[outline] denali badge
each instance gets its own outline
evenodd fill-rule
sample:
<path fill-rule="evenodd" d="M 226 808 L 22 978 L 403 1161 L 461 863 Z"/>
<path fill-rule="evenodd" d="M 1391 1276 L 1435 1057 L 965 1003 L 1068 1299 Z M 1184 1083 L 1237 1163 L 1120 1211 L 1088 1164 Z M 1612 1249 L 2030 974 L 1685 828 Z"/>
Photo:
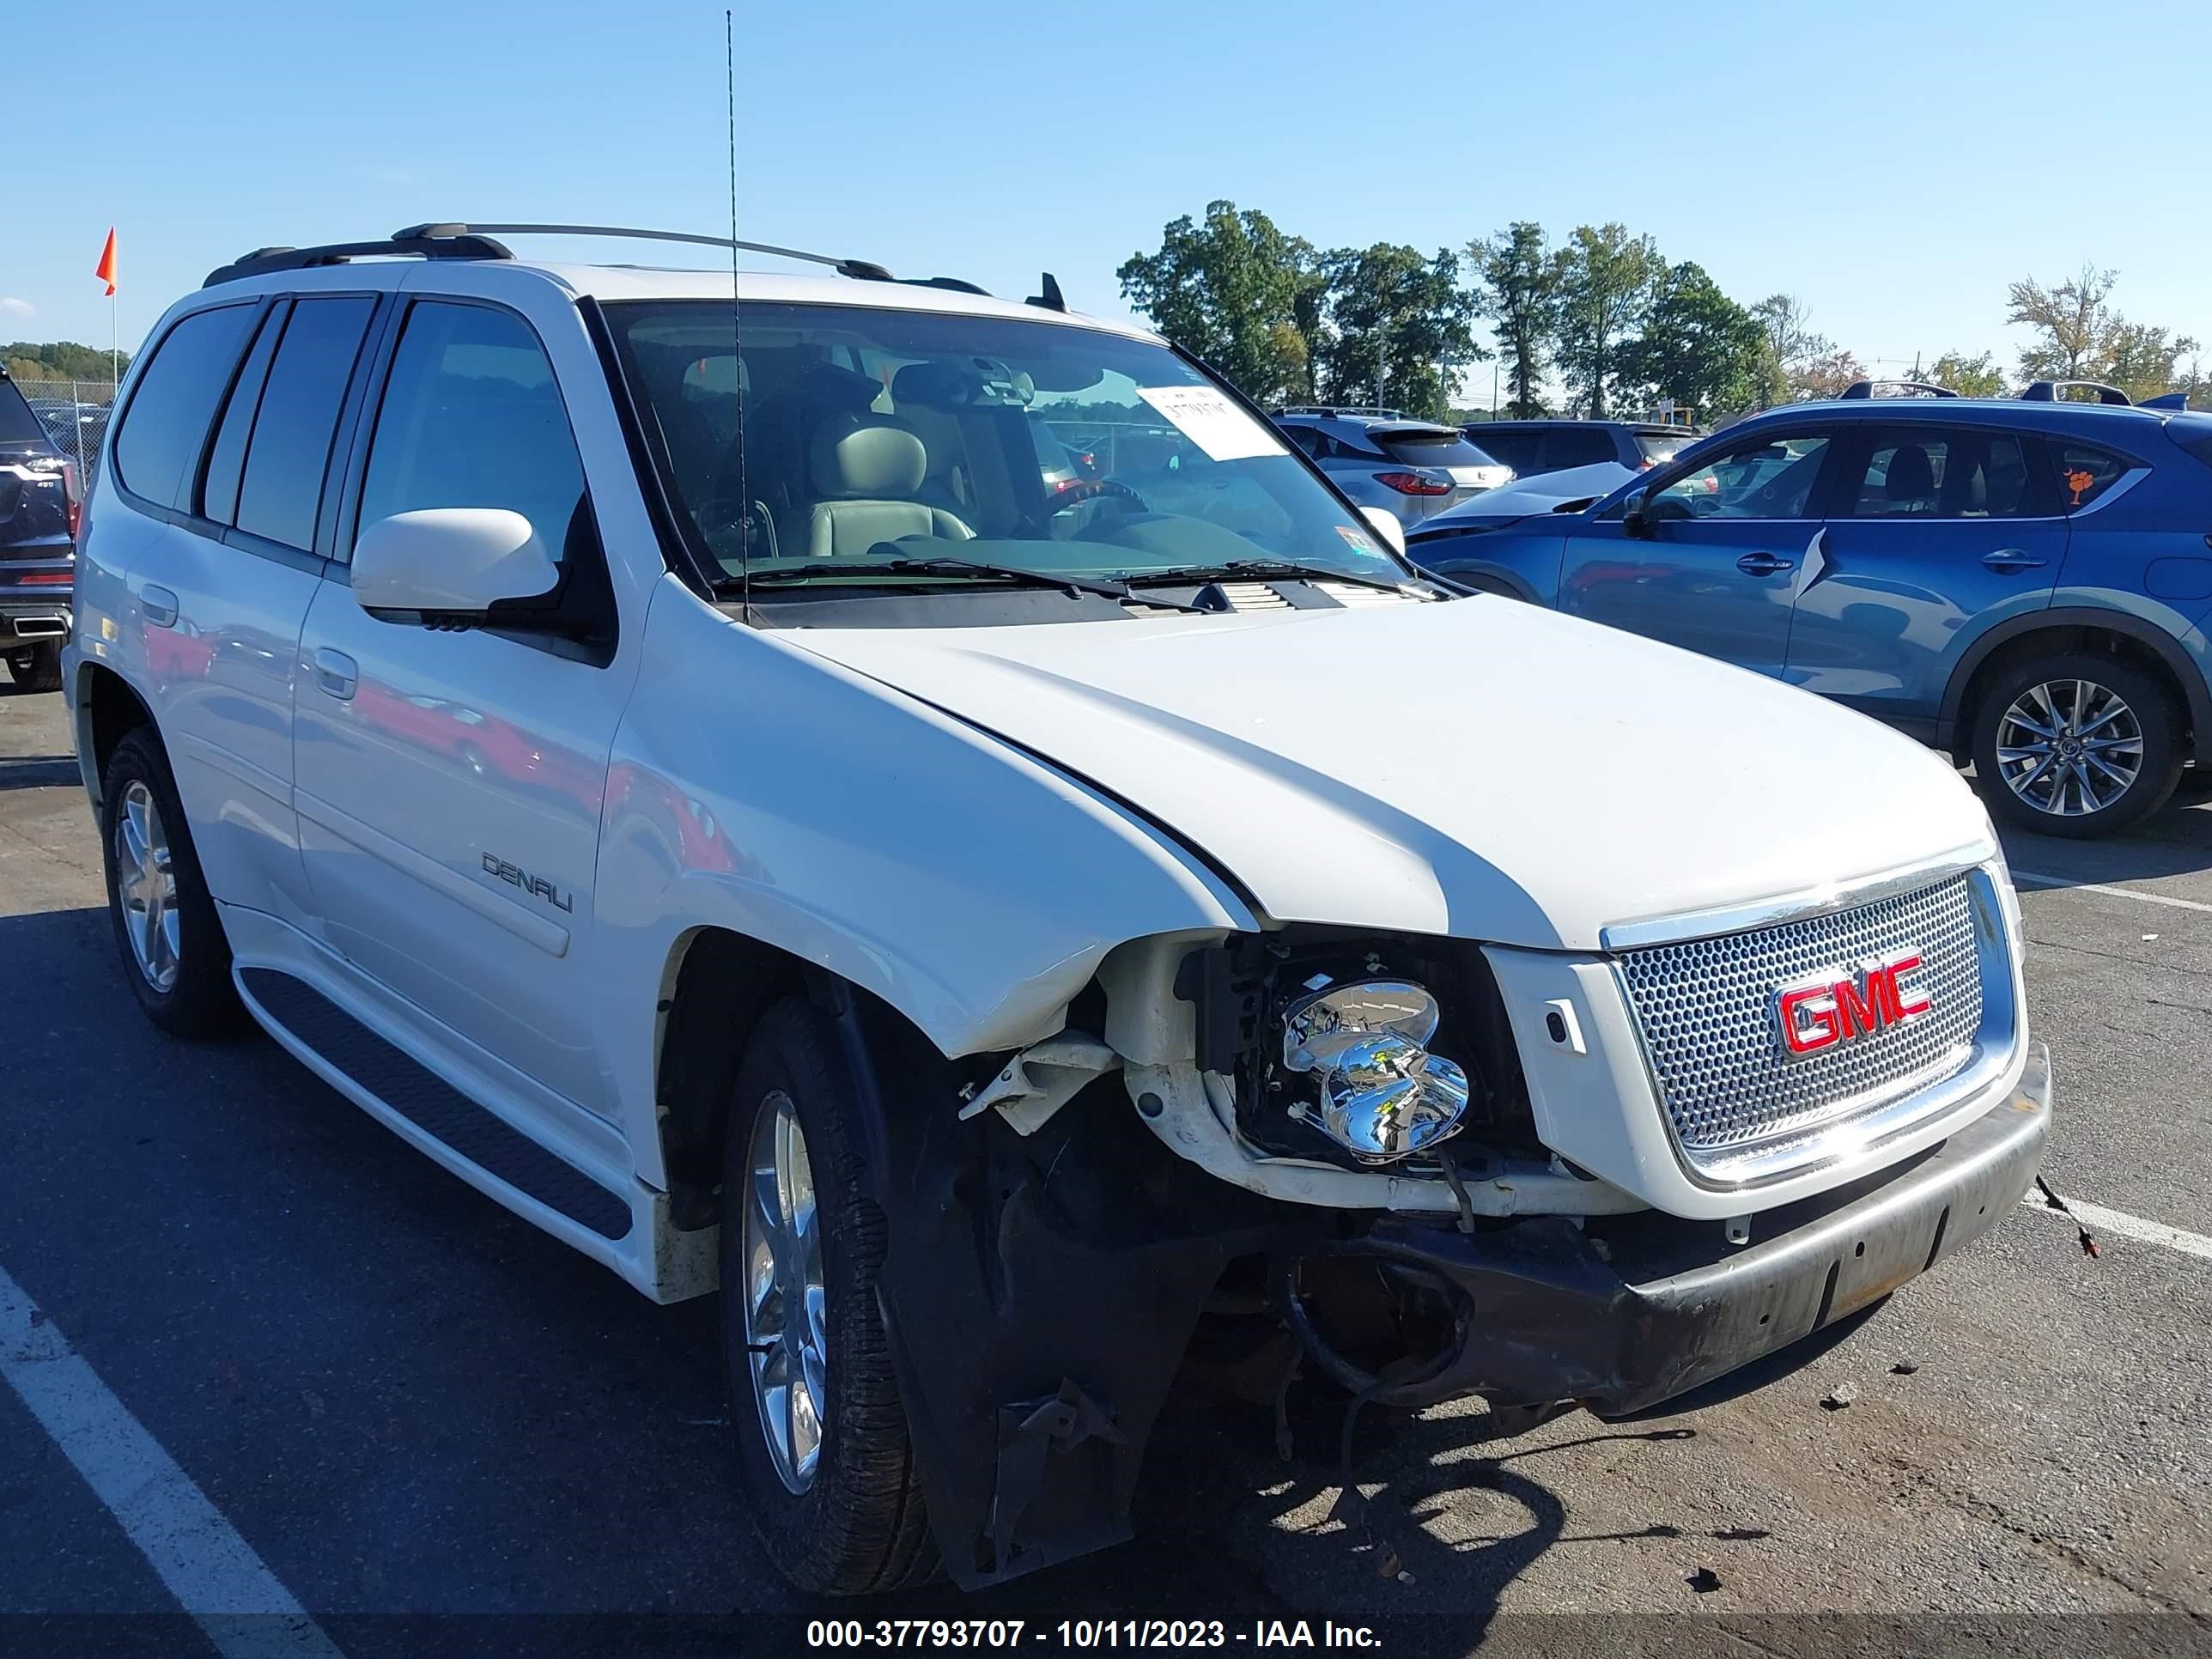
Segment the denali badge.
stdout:
<path fill-rule="evenodd" d="M 573 911 L 573 893 L 564 894 L 551 882 L 542 877 L 533 875 L 514 865 L 487 852 L 481 855 L 483 871 L 564 912 Z"/>
<path fill-rule="evenodd" d="M 1863 964 L 1855 975 L 1842 969 L 1829 970 L 1778 989 L 1776 1003 L 1784 1050 L 1794 1058 L 1811 1055 L 1929 1013 L 1933 1005 L 1928 995 L 1905 988 L 1904 977 L 1921 967 L 1923 958 L 1916 948 Z"/>

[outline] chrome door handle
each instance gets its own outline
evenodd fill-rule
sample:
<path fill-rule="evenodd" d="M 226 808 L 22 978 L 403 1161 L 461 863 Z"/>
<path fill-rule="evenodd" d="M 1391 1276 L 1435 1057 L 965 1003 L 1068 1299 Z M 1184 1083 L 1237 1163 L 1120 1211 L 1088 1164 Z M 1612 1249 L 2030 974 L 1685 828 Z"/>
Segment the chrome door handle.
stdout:
<path fill-rule="evenodd" d="M 1736 562 L 1739 568 L 1747 574 L 1758 576 L 1770 575 L 1793 568 L 1796 561 L 1765 552 L 1753 552 L 1744 556 Z"/>
<path fill-rule="evenodd" d="M 357 664 L 348 655 L 327 647 L 317 649 L 313 664 L 313 676 L 318 687 L 338 700 L 349 700 L 354 696 L 357 684 Z"/>
<path fill-rule="evenodd" d="M 147 622 L 157 626 L 167 627 L 175 624 L 179 612 L 177 595 L 167 588 L 149 584 L 140 591 L 141 605 Z"/>
<path fill-rule="evenodd" d="M 1980 562 L 1993 571 L 2008 574 L 2027 569 L 2041 568 L 2046 563 L 2045 560 L 2033 556 L 2023 550 L 2010 549 L 1994 551 L 1984 556 Z"/>

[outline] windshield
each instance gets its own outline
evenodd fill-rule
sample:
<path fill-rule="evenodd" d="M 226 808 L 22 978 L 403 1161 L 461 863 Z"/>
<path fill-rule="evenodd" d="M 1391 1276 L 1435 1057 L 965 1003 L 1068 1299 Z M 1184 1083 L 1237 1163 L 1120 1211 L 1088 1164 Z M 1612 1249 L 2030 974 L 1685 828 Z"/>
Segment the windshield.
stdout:
<path fill-rule="evenodd" d="M 1646 465 L 1656 465 L 1671 460 L 1681 451 L 1698 440 L 1699 434 L 1694 432 L 1674 433 L 1639 431 L 1634 434 L 1635 442 Z"/>
<path fill-rule="evenodd" d="M 1497 465 L 1492 457 L 1455 429 L 1443 428 L 1433 430 L 1371 430 L 1368 435 L 1393 459 L 1406 465 L 1432 466 L 1479 468 Z"/>
<path fill-rule="evenodd" d="M 886 572 L 889 561 L 950 558 L 1073 575 L 1146 577 L 1254 562 L 1295 563 L 1357 579 L 1400 580 L 1410 574 L 1290 451 L 1279 435 L 1163 346 L 1077 325 L 852 306 L 745 303 L 741 356 L 733 343 L 731 306 L 701 301 L 610 303 L 605 309 L 644 418 L 647 442 L 696 545 L 733 578 L 744 562 L 786 584 L 877 580 L 920 586 L 950 576 Z"/>

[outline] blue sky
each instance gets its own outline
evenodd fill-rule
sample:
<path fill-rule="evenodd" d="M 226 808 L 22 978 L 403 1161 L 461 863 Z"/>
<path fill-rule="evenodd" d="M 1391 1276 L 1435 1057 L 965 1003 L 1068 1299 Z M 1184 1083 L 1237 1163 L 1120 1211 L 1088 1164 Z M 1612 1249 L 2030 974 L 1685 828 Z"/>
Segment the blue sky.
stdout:
<path fill-rule="evenodd" d="M 2212 228 L 2200 127 L 2212 89 L 2212 6 L 2200 0 L 1669 6 L 1566 0 L 1548 3 L 1036 3 L 837 2 L 738 10 L 741 235 L 875 258 L 901 273 L 955 273 L 1019 295 L 1049 267 L 1079 309 L 1121 313 L 1113 269 L 1175 216 L 1226 197 L 1325 246 L 1398 240 L 1433 250 L 1532 217 L 1553 232 L 1616 218 L 1705 268 L 1742 301 L 1785 289 L 1809 303 L 1814 325 L 1870 361 L 1992 348 L 2008 366 L 2019 334 L 2002 325 L 2005 283 L 2029 273 L 2056 282 L 2090 260 L 2118 269 L 2124 311 L 2212 342 Z M 0 245 L 0 338 L 108 340 L 108 307 L 90 272 L 111 222 L 122 236 L 118 327 L 126 346 L 211 267 L 256 245 L 346 240 L 428 219 L 556 220 L 717 231 L 727 219 L 720 4 L 661 3 L 155 5 L 108 0 L 95 9 L 19 4 L 7 25 L 13 137 L 46 145 L 43 191 L 20 165 Z"/>

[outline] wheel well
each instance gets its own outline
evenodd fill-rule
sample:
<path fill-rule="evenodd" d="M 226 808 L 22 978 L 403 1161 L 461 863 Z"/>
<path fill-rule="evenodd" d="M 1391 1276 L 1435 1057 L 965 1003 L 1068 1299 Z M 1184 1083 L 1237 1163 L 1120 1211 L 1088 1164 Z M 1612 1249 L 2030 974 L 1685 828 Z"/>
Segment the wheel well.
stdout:
<path fill-rule="evenodd" d="M 1970 751 L 1983 698 L 1999 676 L 2027 659 L 2065 653 L 2083 653 L 2110 657 L 2149 676 L 2165 693 L 2175 719 L 2177 738 L 2186 753 L 2194 738 L 2190 703 L 2170 665 L 2155 648 L 2129 634 L 2087 624 L 2069 625 L 2037 630 L 2003 643 L 1975 668 L 1960 705 L 1954 742 L 1962 763 Z"/>
<path fill-rule="evenodd" d="M 131 729 L 153 724 L 150 711 L 121 675 L 95 664 L 88 665 L 83 672 L 84 692 L 80 700 L 81 741 L 88 741 L 95 784 L 104 778 L 116 745 Z"/>
<path fill-rule="evenodd" d="M 788 952 L 723 928 L 702 928 L 679 940 L 665 977 L 656 1072 L 657 1115 L 673 1219 L 686 1231 L 714 1222 L 727 1117 L 739 1061 L 763 1012 L 784 996 L 807 992 L 823 975 Z"/>

